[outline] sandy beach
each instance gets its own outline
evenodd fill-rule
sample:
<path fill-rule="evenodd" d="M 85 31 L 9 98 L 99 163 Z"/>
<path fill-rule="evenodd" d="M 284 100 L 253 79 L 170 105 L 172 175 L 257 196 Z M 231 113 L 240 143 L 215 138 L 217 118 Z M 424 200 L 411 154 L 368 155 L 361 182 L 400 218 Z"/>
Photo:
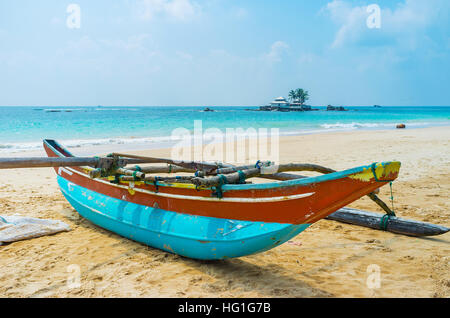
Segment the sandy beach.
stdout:
<path fill-rule="evenodd" d="M 64 198 L 58 188 L 54 171 L 47 168 L 0 171 L 0 215 L 20 215 L 61 220 L 70 225 L 73 231 L 0 246 L 0 297 L 257 297 L 450 297 L 450 233 L 432 238 L 413 238 L 344 224 L 322 219 L 288 243 L 265 253 L 236 259 L 211 262 L 197 261 L 170 254 L 129 240 L 97 227 L 79 216 Z M 305 162 L 316 163 L 340 170 L 380 161 L 398 160 L 402 162 L 400 177 L 394 184 L 395 209 L 398 216 L 442 225 L 450 227 L 450 127 L 417 129 L 339 132 L 299 136 L 280 137 L 280 156 L 283 162 Z M 381 271 L 381 286 L 377 289 L 368 289 L 368 265 L 378 265 Z M 370 200 L 363 198 L 350 206 L 381 213 L 380 209 Z M 80 268 L 80 287 L 67 286 L 73 268 Z M 137 152 L 157 156 L 168 156 L 168 149 Z M 390 194 L 388 186 L 381 188 L 380 197 L 388 202 Z"/>

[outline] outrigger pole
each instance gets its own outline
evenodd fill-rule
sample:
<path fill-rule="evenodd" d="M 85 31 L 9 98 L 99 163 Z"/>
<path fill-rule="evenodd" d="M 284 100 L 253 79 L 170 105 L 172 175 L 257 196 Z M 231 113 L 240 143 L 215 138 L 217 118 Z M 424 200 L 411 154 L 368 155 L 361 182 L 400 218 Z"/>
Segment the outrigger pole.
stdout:
<path fill-rule="evenodd" d="M 63 158 L 57 157 L 51 158 L 30 157 L 28 158 L 0 158 L 0 169 L 32 168 L 49 167 L 64 167 L 85 166 L 89 166 L 95 168 L 108 169 L 115 165 L 118 167 L 123 167 L 129 164 L 135 164 L 146 163 L 146 161 L 134 159 L 123 159 L 115 160 L 114 158 L 102 157 L 77 157 Z"/>
<path fill-rule="evenodd" d="M 47 167 L 64 167 L 87 166 L 102 169 L 109 170 L 113 168 L 122 168 L 131 164 L 140 164 L 165 163 L 179 166 L 194 172 L 198 170 L 207 171 L 211 171 L 220 167 L 215 164 L 192 162 L 177 161 L 169 159 L 128 155 L 125 157 L 120 154 L 113 153 L 105 157 L 66 157 L 68 158 L 56 157 L 44 158 L 38 157 L 16 158 L 0 158 L 0 169 L 32 168 Z"/>

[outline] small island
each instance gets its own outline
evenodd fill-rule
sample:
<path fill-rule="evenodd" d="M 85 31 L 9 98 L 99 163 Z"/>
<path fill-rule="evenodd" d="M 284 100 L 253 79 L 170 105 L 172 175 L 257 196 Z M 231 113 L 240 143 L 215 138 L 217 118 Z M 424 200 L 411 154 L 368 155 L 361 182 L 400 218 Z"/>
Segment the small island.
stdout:
<path fill-rule="evenodd" d="M 289 91 L 289 98 L 280 97 L 276 98 L 268 105 L 264 106 L 260 106 L 256 111 L 267 111 L 290 112 L 316 111 L 320 109 L 314 109 L 309 105 L 305 105 L 305 102 L 309 100 L 309 92 L 301 88 L 294 90 Z M 325 111 L 349 111 L 342 106 L 336 106 L 328 105 Z M 256 109 L 246 109 L 250 111 Z"/>
<path fill-rule="evenodd" d="M 327 107 L 327 111 L 349 111 L 346 109 L 342 106 L 336 106 L 328 105 Z"/>
<path fill-rule="evenodd" d="M 270 103 L 270 105 L 265 106 L 261 106 L 259 110 L 262 111 L 278 111 L 282 112 L 301 111 L 311 111 L 319 109 L 314 109 L 310 106 L 305 104 L 306 101 L 309 100 L 309 92 L 300 88 L 296 90 L 291 90 L 289 93 L 289 101 L 283 97 L 279 97 Z"/>

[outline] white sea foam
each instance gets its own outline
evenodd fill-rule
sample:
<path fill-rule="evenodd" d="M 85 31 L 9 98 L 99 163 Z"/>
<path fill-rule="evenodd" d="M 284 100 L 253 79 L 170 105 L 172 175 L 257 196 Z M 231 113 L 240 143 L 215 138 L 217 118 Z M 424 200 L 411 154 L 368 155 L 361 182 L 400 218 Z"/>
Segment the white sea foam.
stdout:
<path fill-rule="evenodd" d="M 402 122 L 394 123 L 365 123 L 353 122 L 351 123 L 341 123 L 325 124 L 319 125 L 323 128 L 327 129 L 327 130 L 331 129 L 348 130 L 360 129 L 383 128 L 395 128 L 396 125 Z M 440 123 L 418 122 L 409 122 L 411 123 L 406 122 L 407 127 L 424 127 L 433 125 L 445 124 L 449 123 Z"/>
<path fill-rule="evenodd" d="M 160 148 L 169 147 L 178 141 L 171 138 L 173 136 L 155 136 L 153 137 L 119 137 L 109 138 L 58 140 L 66 147 L 70 149 L 77 148 L 87 148 L 96 147 L 104 149 L 108 148 L 112 150 L 119 148 L 117 147 L 132 149 Z M 357 122 L 347 123 L 341 123 L 325 123 L 316 128 L 295 129 L 291 130 L 280 129 L 280 136 L 286 136 L 324 133 L 362 129 L 395 129 L 396 123 L 361 123 Z M 0 154 L 18 153 L 27 151 L 42 150 L 42 141 L 33 142 L 0 143 Z M 224 134 L 208 133 L 207 129 L 203 129 L 203 133 L 204 143 L 227 141 L 226 129 L 219 129 Z M 435 122 L 431 123 L 425 122 L 405 122 L 408 127 L 423 127 L 432 126 L 449 125 L 449 122 Z M 235 129 L 233 138 L 243 136 L 252 138 L 258 137 L 259 129 L 257 128 L 253 131 L 245 129 L 239 134 L 239 131 Z M 269 138 L 272 130 L 268 128 L 267 131 Z M 192 140 L 194 140 L 193 131 L 190 131 Z"/>
<path fill-rule="evenodd" d="M 140 148 L 144 146 L 149 146 L 166 145 L 167 143 L 174 142 L 170 136 L 162 136 L 158 137 L 127 137 L 107 138 L 85 139 L 75 139 L 71 140 L 57 139 L 61 144 L 70 149 L 97 146 L 111 146 L 124 145 L 137 146 Z M 36 150 L 41 150 L 43 146 L 42 140 L 37 142 L 0 143 L 0 153 L 13 153 Z"/>

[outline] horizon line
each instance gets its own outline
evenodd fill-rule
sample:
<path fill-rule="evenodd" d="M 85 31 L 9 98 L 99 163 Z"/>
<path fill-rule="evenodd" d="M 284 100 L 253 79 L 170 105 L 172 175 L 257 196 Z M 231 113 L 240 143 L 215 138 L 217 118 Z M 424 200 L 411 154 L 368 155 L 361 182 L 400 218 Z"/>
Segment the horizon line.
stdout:
<path fill-rule="evenodd" d="M 260 107 L 265 105 L 96 105 L 91 105 L 0 105 L 0 107 L 210 107 L 208 108 L 215 107 Z M 334 104 L 328 104 L 332 106 L 355 107 L 373 107 L 377 106 L 384 107 L 450 107 L 450 103 L 449 105 L 380 105 L 376 104 L 370 105 L 356 105 Z M 326 107 L 329 105 L 306 105 L 313 107 Z"/>

